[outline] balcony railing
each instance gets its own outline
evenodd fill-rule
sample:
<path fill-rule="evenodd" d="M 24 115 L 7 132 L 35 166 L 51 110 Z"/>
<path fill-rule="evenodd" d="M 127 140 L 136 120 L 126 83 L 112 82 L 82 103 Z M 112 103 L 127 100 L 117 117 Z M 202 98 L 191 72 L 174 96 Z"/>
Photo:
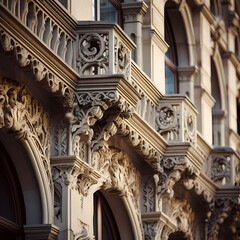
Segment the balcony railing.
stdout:
<path fill-rule="evenodd" d="M 185 96 L 179 95 L 170 95 L 168 96 L 164 96 L 161 100 L 157 108 L 156 119 L 156 130 L 169 142 L 180 142 L 178 141 L 187 142 L 191 142 L 195 147 L 197 142 L 196 140 L 197 138 L 197 113 L 196 109 L 189 99 Z"/>
<path fill-rule="evenodd" d="M 77 63 L 77 70 L 80 76 L 94 75 L 117 74 L 123 74 L 128 81 L 131 73 L 131 52 L 135 47 L 135 45 L 121 29 L 118 25 L 112 23 L 90 22 L 80 22 L 78 25 L 77 32 L 78 40 L 77 44 L 78 48 Z"/>
<path fill-rule="evenodd" d="M 0 6 L 6 10 L 12 15 L 35 36 L 71 67 L 73 66 L 73 46 L 75 39 L 75 34 L 74 29 L 76 24 L 68 15 L 60 5 L 60 4 L 55 1 L 42 1 L 20 0 L 0 0 Z M 64 17 L 65 21 L 61 21 Z M 50 10 L 54 9 L 54 11 Z"/>
<path fill-rule="evenodd" d="M 208 161 L 208 176 L 219 186 L 223 187 L 228 187 L 239 186 L 240 184 L 240 160 L 239 156 L 232 148 L 226 147 L 215 147 L 212 151 Z"/>

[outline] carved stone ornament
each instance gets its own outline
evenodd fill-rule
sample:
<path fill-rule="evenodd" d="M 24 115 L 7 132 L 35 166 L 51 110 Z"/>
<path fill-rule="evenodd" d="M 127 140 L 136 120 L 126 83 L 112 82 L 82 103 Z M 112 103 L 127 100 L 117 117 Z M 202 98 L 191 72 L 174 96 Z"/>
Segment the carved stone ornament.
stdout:
<path fill-rule="evenodd" d="M 73 189 L 78 191 L 80 195 L 86 196 L 88 195 L 88 191 L 91 186 L 92 185 L 97 183 L 97 180 L 93 177 L 91 175 L 92 171 L 79 167 L 81 168 L 74 166 L 61 165 L 59 166 L 53 166 L 52 168 L 52 172 L 53 180 L 54 184 L 57 184 L 69 186 Z"/>
<path fill-rule="evenodd" d="M 155 189 L 155 184 L 153 178 L 150 178 L 149 181 L 147 181 L 143 188 L 143 197 L 144 201 L 143 205 L 144 205 L 146 213 L 147 212 L 153 212 L 154 210 L 154 205 Z"/>
<path fill-rule="evenodd" d="M 220 184 L 224 185 L 227 183 L 229 183 L 231 175 L 231 160 L 230 156 L 226 156 L 220 155 L 218 156 L 214 156 L 212 159 L 212 165 L 211 170 L 212 168 L 211 174 L 211 178 L 214 182 L 219 183 L 220 181 Z"/>
<path fill-rule="evenodd" d="M 144 234 L 145 238 L 143 239 L 148 240 L 152 240 L 156 239 L 158 229 L 157 225 L 158 227 L 158 221 L 154 221 L 148 222 L 149 221 L 144 221 L 143 224 Z"/>
<path fill-rule="evenodd" d="M 109 46 L 109 38 L 108 34 L 104 33 L 99 34 L 97 33 L 87 33 L 79 36 L 79 49 L 77 62 L 80 76 L 81 75 L 91 75 L 104 74 L 108 73 L 109 65 L 109 56 L 108 58 L 109 52 L 108 54 L 109 49 L 108 44 Z"/>
<path fill-rule="evenodd" d="M 195 146 L 196 136 L 196 117 L 192 114 L 187 111 L 187 109 L 184 109 L 184 141 L 193 143 Z"/>
<path fill-rule="evenodd" d="M 211 209 L 212 208 L 210 217 L 208 221 L 208 227 L 207 231 L 208 239 L 210 240 L 214 240 L 219 238 L 217 238 L 218 234 L 218 231 L 225 218 L 227 218 L 232 209 L 238 204 L 238 198 L 224 197 L 222 198 L 217 198 L 213 201 L 212 205 Z"/>
<path fill-rule="evenodd" d="M 119 73 L 124 74 L 127 79 L 128 81 L 130 77 L 130 50 L 126 48 L 122 42 L 117 39 L 119 38 L 115 37 L 114 38 L 114 43 L 115 55 L 115 59 L 116 73 Z"/>
<path fill-rule="evenodd" d="M 156 129 L 165 139 L 170 140 L 178 140 L 179 138 L 180 125 L 179 124 L 179 114 L 174 107 L 175 106 L 169 105 L 165 105 L 167 106 L 159 106 L 157 107 L 156 124 Z"/>
<path fill-rule="evenodd" d="M 80 233 L 77 233 L 75 236 L 74 240 L 90 240 L 89 229 L 89 225 L 83 222 L 79 219 L 79 223 Z"/>
<path fill-rule="evenodd" d="M 50 148 L 50 123 L 48 114 L 38 102 L 38 101 L 29 95 L 25 86 L 15 81 L 7 79 L 0 79 L 0 129 L 5 130 L 8 134 L 12 134 L 18 138 L 23 139 L 31 138 L 34 142 L 38 150 L 49 181 L 51 187 L 51 175 L 49 162 Z"/>
<path fill-rule="evenodd" d="M 161 161 L 161 171 L 157 174 L 154 175 L 154 179 L 156 184 L 158 199 L 162 194 L 167 193 L 171 198 L 173 195 L 173 191 L 172 189 L 176 181 L 180 180 L 181 175 L 187 167 L 187 161 L 185 157 L 164 157 Z"/>
<path fill-rule="evenodd" d="M 175 198 L 172 198 L 169 206 L 171 206 L 171 210 L 170 219 L 174 222 L 176 227 L 175 232 L 180 232 L 184 233 L 188 240 L 193 240 L 192 231 L 192 224 L 194 220 L 194 214 L 190 205 L 185 199 L 180 200 Z"/>
<path fill-rule="evenodd" d="M 76 97 L 77 99 L 77 103 L 73 113 L 74 117 L 71 123 L 71 130 L 73 137 L 73 153 L 77 156 L 83 159 L 84 153 L 80 151 L 83 149 L 83 145 L 86 143 L 90 144 L 91 141 L 93 141 L 91 145 L 92 152 L 95 152 L 93 148 L 95 143 L 103 140 L 104 141 L 108 140 L 108 138 L 116 133 L 116 123 L 117 119 L 128 118 L 133 110 L 131 106 L 119 95 L 117 91 L 97 91 L 95 92 L 89 92 L 79 93 Z M 101 122 L 96 126 L 96 122 L 101 120 Z M 108 111 L 106 115 L 106 110 Z"/>
<path fill-rule="evenodd" d="M 29 51 L 26 47 L 21 44 L 9 34 L 7 30 L 0 28 L 0 43 L 2 48 L 4 52 L 14 54 L 18 63 L 20 67 L 24 68 L 28 67 L 28 69 L 32 71 L 35 78 L 37 82 L 42 82 L 44 86 L 62 100 L 63 99 L 69 99 L 69 93 L 73 91 L 56 75 L 42 62 L 34 55 L 36 54 Z"/>

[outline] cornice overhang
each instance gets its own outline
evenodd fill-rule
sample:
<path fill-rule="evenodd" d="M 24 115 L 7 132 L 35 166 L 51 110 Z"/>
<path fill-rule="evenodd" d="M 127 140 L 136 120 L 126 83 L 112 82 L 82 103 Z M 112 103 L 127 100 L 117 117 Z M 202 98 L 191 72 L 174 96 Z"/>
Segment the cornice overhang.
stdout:
<path fill-rule="evenodd" d="M 130 84 L 124 77 L 124 75 L 120 74 L 115 74 L 111 75 L 105 75 L 87 76 L 81 77 L 77 85 L 76 92 L 77 93 L 81 92 L 100 91 L 116 91 L 134 107 L 135 107 L 139 99 L 140 101 L 140 97 L 138 93 Z"/>
<path fill-rule="evenodd" d="M 37 82 L 44 82 L 44 86 L 53 93 L 57 93 L 57 96 L 65 94 L 65 90 L 69 88 L 68 92 L 72 91 L 75 87 L 76 84 L 79 77 L 77 73 L 62 59 L 41 40 L 38 36 L 34 34 L 32 30 L 20 22 L 5 6 L 1 5 L 0 18 L 1 42 L 1 46 L 3 51 L 9 54 L 10 53 L 15 55 L 21 68 L 28 67 L 27 70 L 32 70 L 34 75 Z"/>

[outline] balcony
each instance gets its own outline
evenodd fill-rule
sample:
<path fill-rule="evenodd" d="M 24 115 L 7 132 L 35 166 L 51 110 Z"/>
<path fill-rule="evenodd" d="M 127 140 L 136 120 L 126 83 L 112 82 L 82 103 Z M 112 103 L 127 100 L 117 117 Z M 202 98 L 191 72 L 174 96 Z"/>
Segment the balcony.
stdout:
<path fill-rule="evenodd" d="M 156 117 L 156 129 L 169 143 L 184 142 L 190 142 L 195 147 L 197 143 L 197 112 L 195 106 L 191 102 L 186 96 L 176 95 L 168 96 L 164 96 L 161 100 L 157 108 Z"/>
<path fill-rule="evenodd" d="M 240 160 L 239 156 L 232 148 L 226 147 L 220 147 L 218 146 L 213 149 L 208 161 L 208 170 L 207 174 L 212 180 L 214 182 L 220 187 L 230 187 L 239 186 L 240 182 Z"/>

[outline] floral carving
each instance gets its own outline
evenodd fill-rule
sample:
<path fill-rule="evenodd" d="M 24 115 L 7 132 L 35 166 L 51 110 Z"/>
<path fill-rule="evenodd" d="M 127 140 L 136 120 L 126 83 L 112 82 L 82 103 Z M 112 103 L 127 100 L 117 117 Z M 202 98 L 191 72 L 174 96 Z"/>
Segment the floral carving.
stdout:
<path fill-rule="evenodd" d="M 210 218 L 208 221 L 208 227 L 207 232 L 208 238 L 209 240 L 213 240 L 217 239 L 218 233 L 220 226 L 224 221 L 224 220 L 228 215 L 231 210 L 238 204 L 238 197 L 217 197 L 212 204 L 212 209 L 211 213 Z"/>
<path fill-rule="evenodd" d="M 108 43 L 109 45 L 108 35 L 106 34 L 91 33 L 87 33 L 84 35 L 80 35 L 79 46 L 79 53 L 77 61 L 78 61 L 79 74 L 82 75 L 87 75 L 85 74 L 93 75 L 107 73 L 108 71 L 109 64 L 108 55 Z"/>
<path fill-rule="evenodd" d="M 115 61 L 116 69 L 117 67 L 116 73 L 119 73 L 124 74 L 127 79 L 129 79 L 130 75 L 130 53 L 129 49 L 126 48 L 126 46 L 124 46 L 124 44 L 115 37 Z"/>
<path fill-rule="evenodd" d="M 0 128 L 6 131 L 10 134 L 14 134 L 18 138 L 22 139 L 31 138 L 36 145 L 39 151 L 49 182 L 51 187 L 51 176 L 49 163 L 50 147 L 50 123 L 48 114 L 44 111 L 43 107 L 39 104 L 37 100 L 33 98 L 29 95 L 25 86 L 24 85 L 14 81 L 6 79 L 0 79 Z"/>
<path fill-rule="evenodd" d="M 172 105 L 167 105 L 165 106 L 158 106 L 157 108 L 156 127 L 157 128 L 156 130 L 168 140 L 172 140 L 179 139 L 179 127 L 180 129 L 179 122 L 179 118 L 178 114 Z"/>
<path fill-rule="evenodd" d="M 154 183 L 152 179 L 150 179 L 144 186 L 143 191 L 144 205 L 146 209 L 146 212 L 150 212 L 154 211 L 154 197 L 155 193 L 154 188 Z"/>
<path fill-rule="evenodd" d="M 175 232 L 183 232 L 188 239 L 193 239 L 191 228 L 194 220 L 194 214 L 190 205 L 185 199 L 181 200 L 175 199 L 177 198 L 173 198 L 172 197 L 170 207 L 171 205 L 171 212 L 170 217 L 175 224 L 176 226 Z"/>
<path fill-rule="evenodd" d="M 184 141 L 193 143 L 194 144 L 195 144 L 196 136 L 196 118 L 192 115 L 194 114 L 188 113 L 188 112 L 185 108 L 184 125 Z"/>
<path fill-rule="evenodd" d="M 215 182 L 219 182 L 224 185 L 230 181 L 231 171 L 231 160 L 230 156 L 214 156 L 212 160 L 212 166 L 211 179 Z"/>
<path fill-rule="evenodd" d="M 164 157 L 161 162 L 161 165 L 160 172 L 155 174 L 154 177 L 157 189 L 157 194 L 159 199 L 162 194 L 167 193 L 171 196 L 173 196 L 173 191 L 172 189 L 175 182 L 179 180 L 181 176 L 181 174 L 187 167 L 186 161 L 185 157 Z"/>
<path fill-rule="evenodd" d="M 158 230 L 158 221 L 154 221 L 148 222 L 149 221 L 144 221 L 143 224 L 144 233 L 145 237 L 144 239 L 147 240 L 152 240 L 156 239 L 157 234 Z"/>
<path fill-rule="evenodd" d="M 52 169 L 52 173 L 54 185 L 59 184 L 62 186 L 65 185 L 65 186 L 69 186 L 73 189 L 78 191 L 80 195 L 86 196 L 88 195 L 88 191 L 89 189 L 92 185 L 97 183 L 97 179 L 93 176 L 92 171 L 84 167 L 82 167 L 71 165 L 66 164 L 64 165 L 53 165 Z"/>

